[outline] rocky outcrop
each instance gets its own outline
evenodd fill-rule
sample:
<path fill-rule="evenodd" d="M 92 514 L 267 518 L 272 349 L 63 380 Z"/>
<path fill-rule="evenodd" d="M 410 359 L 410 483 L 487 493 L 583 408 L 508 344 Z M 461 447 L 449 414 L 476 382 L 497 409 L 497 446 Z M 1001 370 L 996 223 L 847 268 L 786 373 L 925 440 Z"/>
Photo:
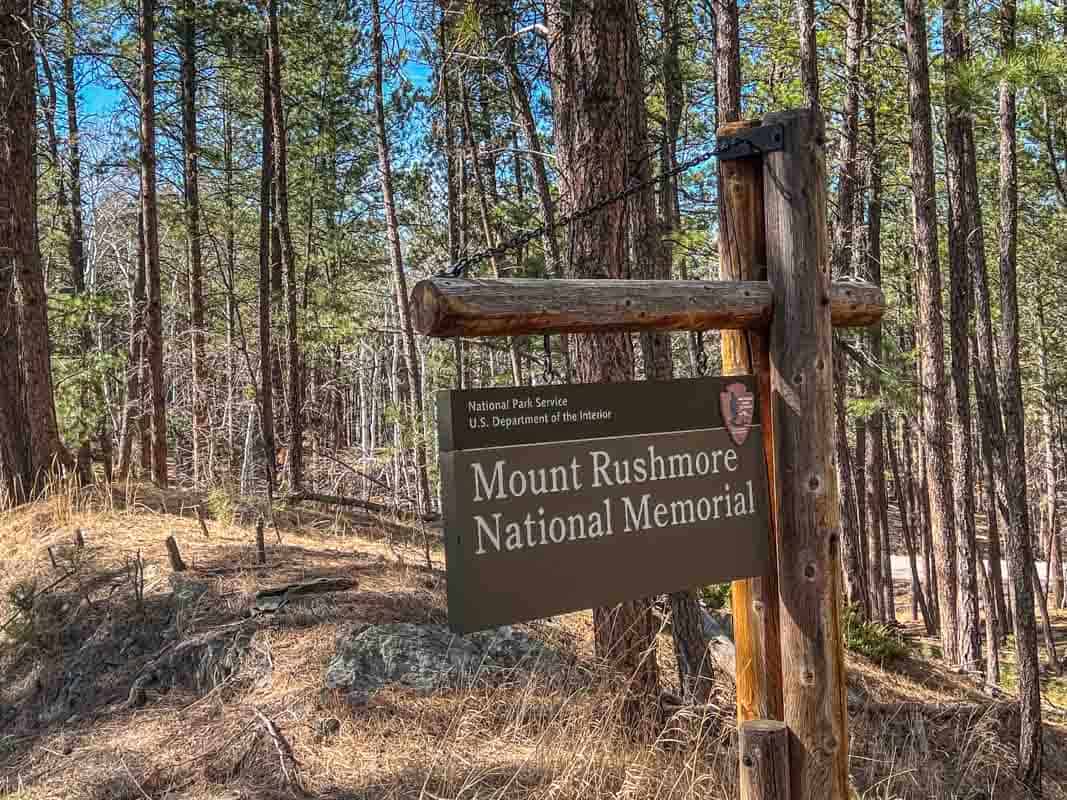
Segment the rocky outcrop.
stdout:
<path fill-rule="evenodd" d="M 337 652 L 326 669 L 325 682 L 326 688 L 345 691 L 351 703 L 362 704 L 384 687 L 395 686 L 424 691 L 469 685 L 476 681 L 499 677 L 517 669 L 527 670 L 559 667 L 560 655 L 517 629 L 507 626 L 490 631 L 460 636 L 453 633 L 445 626 L 430 624 L 392 623 L 380 625 L 349 626 L 337 636 Z"/>

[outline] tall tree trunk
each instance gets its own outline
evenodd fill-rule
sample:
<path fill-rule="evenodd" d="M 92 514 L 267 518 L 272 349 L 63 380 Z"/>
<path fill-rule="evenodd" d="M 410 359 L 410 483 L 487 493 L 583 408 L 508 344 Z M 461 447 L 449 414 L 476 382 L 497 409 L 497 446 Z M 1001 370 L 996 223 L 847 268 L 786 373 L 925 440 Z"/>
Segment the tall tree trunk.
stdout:
<path fill-rule="evenodd" d="M 1001 354 L 1003 365 L 1003 406 L 1005 434 L 1005 489 L 1013 528 L 1008 533 L 1007 550 L 1015 597 L 1014 610 L 1021 722 L 1017 778 L 1036 795 L 1041 795 L 1042 751 L 1041 703 L 1033 589 L 1031 581 L 1034 565 L 1026 493 L 1025 424 L 1019 358 L 1019 322 L 1016 265 L 1017 219 L 1016 92 L 1010 80 L 1006 78 L 1000 83 L 998 124 L 999 140 L 1001 322 Z M 1000 11 L 1001 52 L 1003 57 L 1010 58 L 1015 48 L 1016 0 L 1003 0 Z"/>
<path fill-rule="evenodd" d="M 999 651 L 1001 636 L 999 629 L 992 586 L 988 572 L 983 561 L 978 559 L 978 575 L 980 600 L 986 609 L 985 624 L 985 682 L 987 688 L 992 694 L 1000 682 L 1000 655 Z"/>
<path fill-rule="evenodd" d="M 806 106 L 814 111 L 819 111 L 820 107 L 818 66 L 818 56 L 815 26 L 815 0 L 797 0 L 797 19 L 799 39 L 800 78 Z"/>
<path fill-rule="evenodd" d="M 533 171 L 534 183 L 544 223 L 545 231 L 542 237 L 545 250 L 546 268 L 550 274 L 559 274 L 561 259 L 558 240 L 554 231 L 555 223 L 555 209 L 542 142 L 531 106 L 528 90 L 519 69 L 513 32 L 509 32 L 505 40 L 505 70 L 512 102 L 525 138 Z"/>
<path fill-rule="evenodd" d="M 459 193 L 457 161 L 462 159 L 462 154 L 457 151 L 454 126 L 453 91 L 452 70 L 449 69 L 448 30 L 447 4 L 442 4 L 442 16 L 438 27 L 439 49 L 442 56 L 439 78 L 443 103 L 442 113 L 444 144 L 446 160 L 448 232 L 449 259 L 452 264 L 459 260 L 461 249 L 458 206 Z M 457 372 L 462 381 L 461 359 L 457 359 Z M 456 338 L 457 353 L 461 353 L 462 339 Z"/>
<path fill-rule="evenodd" d="M 908 512 L 913 537 L 911 542 L 918 558 L 922 558 L 924 553 L 923 522 L 922 513 L 917 506 L 915 488 L 915 480 L 912 453 L 912 443 L 908 435 L 911 431 L 909 427 L 907 417 L 903 414 L 899 415 L 899 426 L 901 431 L 902 483 L 900 490 L 904 506 Z M 928 635 L 933 636 L 936 631 L 936 620 L 928 598 L 929 592 L 924 593 L 922 583 L 917 572 L 912 571 L 912 620 L 919 620 L 919 595 L 923 593 L 929 614 L 929 618 L 924 620 Z M 922 567 L 926 569 L 925 561 L 921 561 Z M 893 441 L 891 437 L 889 443 L 892 448 Z"/>
<path fill-rule="evenodd" d="M 457 147 L 454 124 L 452 70 L 449 69 L 448 30 L 447 6 L 443 5 L 441 19 L 438 27 L 439 47 L 442 57 L 440 71 L 440 82 L 443 105 L 442 109 L 444 145 L 446 164 L 449 264 L 457 263 L 462 251 L 462 234 L 460 230 L 460 219 L 459 206 L 461 202 L 460 167 L 464 154 Z M 453 340 L 456 376 L 456 389 L 467 389 L 465 345 L 462 338 L 458 337 Z M 459 127 L 463 129 L 462 121 Z"/>
<path fill-rule="evenodd" d="M 226 77 L 222 104 L 223 124 L 223 187 L 226 216 L 225 242 L 227 303 L 226 308 L 226 350 L 227 384 L 226 423 L 229 476 L 233 476 L 236 466 L 235 454 L 236 438 L 234 405 L 237 380 L 236 330 L 237 318 L 237 307 L 235 277 L 237 258 L 237 231 L 236 204 L 234 190 L 234 151 L 233 100 L 230 79 Z M 226 59 L 233 61 L 233 47 L 229 46 Z"/>
<path fill-rule="evenodd" d="M 460 80 L 460 96 L 464 127 L 468 144 L 470 161 L 473 167 L 475 188 L 480 212 L 484 239 L 488 248 L 495 248 L 497 244 L 486 185 L 473 126 L 469 98 L 462 74 Z M 518 343 L 516 337 L 509 337 L 508 341 L 512 370 L 512 378 L 516 386 L 523 386 L 523 373 Z M 498 256 L 495 251 L 489 256 L 495 277 L 504 277 L 501 271 Z"/>
<path fill-rule="evenodd" d="M 80 146 L 80 130 L 75 72 L 75 45 L 73 0 L 63 0 L 64 49 L 63 70 L 68 140 L 67 144 L 70 187 L 70 237 L 68 243 L 69 259 L 75 291 L 80 294 L 85 292 L 86 280 Z"/>
<path fill-rule="evenodd" d="M 676 225 L 677 187 L 673 180 L 667 179 L 660 184 L 660 215 L 656 213 L 654 191 L 652 187 L 639 194 L 631 204 L 631 225 L 636 257 L 643 269 L 641 277 L 648 279 L 670 279 L 672 259 L 668 237 Z M 694 590 L 670 593 L 672 628 L 681 682 L 688 696 L 698 703 L 708 703 L 713 685 L 713 671 L 702 619 L 703 612 Z M 663 0 L 661 23 L 666 44 L 664 52 L 664 86 L 666 109 L 663 146 L 661 150 L 661 172 L 668 172 L 675 165 L 675 145 L 681 118 L 682 77 L 678 61 L 679 36 L 675 0 Z M 633 103 L 631 107 L 632 142 L 636 145 L 631 155 L 630 180 L 644 182 L 650 178 L 652 151 L 649 140 L 645 104 Z M 669 333 L 642 334 L 641 341 L 646 379 L 667 380 L 673 378 L 674 368 Z M 630 62 L 630 81 L 636 85 L 644 84 L 639 58 Z"/>
<path fill-rule="evenodd" d="M 637 30 L 638 12 L 635 0 L 596 0 L 577 6 L 558 0 L 550 0 L 547 7 L 552 81 L 559 167 L 563 177 L 561 203 L 567 213 L 587 208 L 599 200 L 623 189 L 628 181 L 628 144 L 630 103 L 644 102 L 643 86 L 632 84 L 632 59 L 639 58 Z M 614 664 L 631 681 L 624 713 L 631 724 L 637 723 L 645 706 L 658 696 L 659 678 L 655 654 L 655 624 L 650 601 L 642 599 L 594 610 L 596 654 Z M 571 277 L 627 278 L 631 274 L 627 251 L 625 204 L 614 203 L 597 213 L 574 223 L 570 230 Z M 627 334 L 576 336 L 577 374 L 581 382 L 629 381 L 634 373 L 631 342 Z"/>
<path fill-rule="evenodd" d="M 1049 561 L 1048 570 L 1049 576 L 1048 583 L 1052 608 L 1062 608 L 1064 604 L 1064 583 L 1061 542 L 1058 530 L 1057 469 L 1055 445 L 1056 429 L 1054 414 L 1055 401 L 1054 388 L 1049 377 L 1048 350 L 1044 298 L 1040 295 L 1037 299 L 1039 350 L 1039 374 L 1042 395 L 1041 410 L 1044 453 L 1044 477 L 1045 491 L 1043 516 L 1044 539 L 1048 544 Z"/>
<path fill-rule="evenodd" d="M 835 344 L 833 357 L 835 382 L 834 400 L 835 416 L 835 450 L 839 484 L 841 488 L 842 522 L 846 602 L 861 613 L 867 619 L 871 618 L 871 595 L 867 589 L 868 575 L 861 562 L 855 486 L 852 473 L 851 456 L 847 438 L 847 424 L 845 403 L 847 366 L 841 345 Z"/>
<path fill-rule="evenodd" d="M 152 459 L 151 416 L 148 371 L 148 344 L 147 340 L 148 310 L 146 243 L 145 244 L 143 205 L 143 187 L 140 187 L 138 214 L 138 270 L 140 277 L 134 283 L 135 299 L 139 312 L 137 342 L 138 351 L 135 362 L 138 366 L 138 384 L 140 392 L 135 420 L 139 437 L 139 461 L 142 475 L 150 476 Z"/>
<path fill-rule="evenodd" d="M 37 238 L 36 85 L 36 63 L 33 46 L 33 8 L 30 2 L 6 0 L 0 8 L 0 108 L 4 108 L 4 124 L 0 124 L 0 213 L 7 219 L 0 227 L 0 272 L 13 277 L 22 303 L 15 303 L 11 277 L 0 278 L 0 308 L 16 309 L 16 313 L 5 313 L 0 321 L 4 342 L 0 347 L 0 381 L 8 384 L 5 391 L 20 398 L 9 397 L 11 420 L 0 419 L 0 454 L 0 470 L 13 488 L 11 495 L 17 502 L 44 488 L 48 475 L 74 466 L 59 436 L 52 386 L 47 300 L 43 268 Z"/>
<path fill-rule="evenodd" d="M 915 602 L 920 611 L 927 635 L 934 635 L 936 626 L 923 593 L 919 576 L 917 554 L 918 550 L 913 531 L 905 489 L 902 481 L 894 433 L 895 426 L 891 424 L 885 427 L 886 441 L 890 465 L 901 521 L 902 534 L 907 552 Z"/>
<path fill-rule="evenodd" d="M 982 473 L 988 497 L 987 527 L 989 571 L 1000 632 L 1005 636 L 1015 629 L 1005 596 L 1000 531 L 1010 529 L 1007 507 L 1003 499 L 1004 431 L 996 369 L 991 304 L 984 240 L 984 227 L 975 166 L 973 130 L 966 132 L 967 162 L 972 167 L 967 170 L 968 209 L 973 218 L 968 251 L 973 272 L 972 278 L 975 306 L 974 358 L 975 374 L 974 386 L 978 413 L 978 429 L 982 462 Z"/>
<path fill-rule="evenodd" d="M 1003 554 L 1000 544 L 1000 531 L 1002 527 L 1007 528 L 1007 520 L 995 494 L 996 478 L 994 459 L 986 442 L 987 426 L 981 419 L 983 413 L 981 401 L 979 407 L 979 421 L 981 468 L 978 476 L 986 507 L 989 573 L 994 605 L 998 621 L 998 632 L 1005 637 L 1013 630 L 1013 618 L 1009 611 L 1004 591 L 1002 566 Z M 996 584 L 997 580 L 1002 581 L 999 590 Z M 976 391 L 980 383 L 976 380 Z M 998 407 L 996 412 L 998 417 L 1000 412 Z M 977 359 L 975 362 L 977 375 Z"/>
<path fill-rule="evenodd" d="M 426 461 L 426 452 L 422 434 L 424 421 L 423 398 L 421 388 L 422 383 L 412 324 L 394 195 L 389 143 L 386 126 L 383 89 L 383 40 L 378 0 L 372 0 L 372 13 L 376 127 L 381 183 L 385 210 L 390 260 L 393 272 L 395 303 L 398 312 L 412 421 L 415 432 L 415 457 L 417 502 L 420 512 L 428 512 L 430 505 L 430 492 Z"/>
<path fill-rule="evenodd" d="M 155 30 L 156 0 L 140 0 L 140 110 L 142 212 L 147 294 L 146 331 L 146 359 L 151 418 L 150 434 L 152 479 L 161 489 L 168 485 L 168 448 L 163 366 L 164 350 L 162 319 L 158 208 L 156 176 L 155 107 Z"/>
<path fill-rule="evenodd" d="M 951 363 L 955 418 L 953 428 L 953 482 L 955 501 L 957 560 L 959 575 L 959 665 L 966 670 L 975 670 L 981 658 L 980 617 L 977 578 L 977 545 L 975 528 L 974 467 L 970 395 L 970 321 L 972 300 L 971 275 L 967 257 L 967 241 L 971 233 L 972 215 L 968 213 L 965 171 L 967 167 L 966 136 L 965 128 L 968 124 L 959 91 L 954 82 L 969 60 L 966 21 L 958 0 L 946 0 L 943 10 L 946 82 L 945 94 L 946 114 L 945 136 L 949 199 L 948 248 L 950 281 Z"/>
<path fill-rule="evenodd" d="M 858 160 L 860 109 L 860 74 L 865 16 L 865 0 L 849 0 L 847 11 L 845 97 L 842 142 L 842 151 L 838 184 L 837 220 L 833 232 L 831 263 L 833 274 L 838 277 L 849 273 L 856 224 L 855 213 L 857 206 L 855 200 L 859 183 L 859 164 Z M 868 106 L 868 125 L 873 126 L 872 108 Z M 872 172 L 878 168 L 872 153 Z M 801 6 L 805 0 L 799 0 Z"/>
<path fill-rule="evenodd" d="M 121 484 L 127 482 L 133 463 L 133 444 L 136 433 L 141 433 L 142 464 L 144 460 L 144 437 L 143 380 L 144 334 L 146 303 L 145 285 L 143 221 L 139 202 L 137 215 L 136 262 L 131 265 L 128 288 L 130 321 L 127 349 L 127 361 L 125 387 L 125 400 L 122 412 L 118 479 Z"/>
<path fill-rule="evenodd" d="M 868 495 L 867 420 L 861 416 L 855 419 L 854 426 L 855 448 L 855 461 L 854 476 L 857 511 L 857 528 L 859 537 L 861 562 L 867 575 L 867 590 L 870 595 L 869 602 L 873 619 L 884 622 L 886 618 L 883 598 L 879 589 L 882 583 L 881 548 L 877 544 L 877 530 L 874 537 L 870 537 Z M 861 379 L 861 383 L 867 382 Z"/>
<path fill-rule="evenodd" d="M 677 167 L 677 141 L 680 133 L 684 102 L 684 82 L 680 58 L 680 33 L 681 17 L 677 7 L 682 0 L 662 0 L 661 25 L 664 42 L 662 65 L 663 76 L 664 108 L 663 139 L 660 151 L 659 173 L 666 176 Z M 660 220 L 662 247 L 668 271 L 672 270 L 674 259 L 674 237 L 679 231 L 681 223 L 678 194 L 678 177 L 664 177 L 660 184 Z"/>
<path fill-rule="evenodd" d="M 273 174 L 273 124 L 272 113 L 269 46 L 265 41 L 261 81 L 262 85 L 261 168 L 259 220 L 258 330 L 259 334 L 259 387 L 260 427 L 263 444 L 268 497 L 272 497 L 276 483 L 276 447 L 274 425 L 274 378 L 272 336 L 273 272 L 272 223 L 271 219 Z M 249 463 L 250 454 L 245 453 L 245 464 Z"/>
<path fill-rule="evenodd" d="M 628 200 L 629 233 L 633 244 L 634 263 L 631 272 L 632 277 L 652 280 L 670 280 L 672 263 L 664 246 L 656 206 L 656 186 L 648 185 L 652 176 L 652 162 L 655 152 L 649 140 L 646 105 L 642 102 L 631 101 L 628 106 L 629 151 L 627 155 L 627 183 L 647 185 Z M 669 380 L 673 375 L 673 364 L 670 335 L 664 332 L 644 332 L 639 337 L 645 376 L 650 379 Z M 635 92 L 643 98 L 644 75 L 641 63 L 637 26 L 630 34 L 633 42 L 628 50 L 627 83 L 631 93 Z"/>
<path fill-rule="evenodd" d="M 41 70 L 46 82 L 47 88 L 42 98 L 44 116 L 49 148 L 49 161 L 55 176 L 56 188 L 56 212 L 69 244 L 71 233 L 71 220 L 68 209 L 66 182 L 59 150 L 59 140 L 56 124 L 58 93 L 49 53 L 44 47 L 39 47 Z M 46 260 L 45 269 L 49 268 L 49 261 Z"/>
<path fill-rule="evenodd" d="M 841 160 L 839 168 L 837 218 L 833 230 L 831 269 L 835 276 L 849 274 L 856 223 L 858 175 L 859 112 L 860 95 L 859 72 L 861 64 L 865 1 L 849 0 L 847 11 L 845 97 Z M 845 429 L 838 432 L 837 456 L 839 474 L 842 480 L 843 517 L 846 545 L 851 527 L 855 551 L 855 566 L 863 572 L 862 576 L 848 575 L 852 555 L 846 551 L 846 581 L 851 603 L 853 590 L 861 586 L 865 594 L 862 605 L 867 616 L 884 617 L 877 589 L 881 582 L 879 548 L 871 550 L 859 539 L 865 536 L 867 499 L 865 486 L 866 462 L 862 452 L 857 452 L 856 473 L 852 471 Z M 814 12 L 805 0 L 798 0 L 802 61 L 804 65 L 814 58 L 804 25 L 814 25 Z M 835 371 L 835 397 L 840 409 L 840 424 L 844 425 L 844 409 L 848 370 L 844 359 L 839 359 L 840 370 Z M 862 429 L 857 424 L 857 443 L 861 451 L 864 443 Z M 804 66 L 802 81 L 807 81 L 806 73 L 815 71 L 813 66 Z M 805 89 L 809 105 L 812 100 L 812 90 Z M 817 84 L 813 95 L 817 102 Z"/>
<path fill-rule="evenodd" d="M 209 435 L 207 413 L 207 378 L 205 374 L 205 323 L 200 226 L 199 163 L 197 113 L 197 17 L 198 11 L 197 0 L 183 0 L 181 24 L 182 45 L 181 54 L 182 117 L 184 160 L 184 198 L 189 260 L 189 290 L 191 315 L 192 445 L 193 479 L 195 485 L 199 485 L 202 479 L 201 470 Z"/>
<path fill-rule="evenodd" d="M 888 544 L 889 535 L 887 511 L 888 503 L 885 479 L 884 416 L 876 405 L 866 424 L 867 444 L 867 462 L 869 526 L 872 591 L 876 596 L 879 619 L 884 622 L 895 620 L 895 603 L 892 590 L 892 568 Z M 871 403 L 880 403 L 881 390 L 879 377 L 876 372 L 868 378 L 866 396 Z M 881 324 L 876 324 L 870 332 L 869 344 L 873 358 L 880 362 L 881 344 Z M 880 284 L 880 268 L 872 279 Z"/>
<path fill-rule="evenodd" d="M 290 226 L 288 203 L 288 147 L 281 73 L 282 56 L 278 23 L 278 0 L 270 0 L 268 4 L 268 23 L 271 109 L 273 128 L 273 174 L 276 210 L 274 224 L 278 231 L 285 274 L 286 316 L 286 356 L 288 363 L 289 440 L 288 461 L 290 487 L 296 492 L 303 484 L 303 367 L 300 349 L 297 313 L 298 301 L 295 256 Z"/>
<path fill-rule="evenodd" d="M 7 0 L 0 8 L 0 107 L 5 108 L 5 124 L 0 125 L 0 212 L 7 222 L 0 227 L 0 326 L 0 407 L 0 487 L 6 488 L 10 502 L 20 502 L 44 487 L 48 475 L 74 465 L 59 436 L 52 389 L 47 303 L 43 267 L 37 240 L 36 71 L 33 43 L 33 8 L 30 2 Z M 22 303 L 14 299 L 16 286 Z"/>
<path fill-rule="evenodd" d="M 20 337 L 14 278 L 15 243 L 0 230 L 0 321 L 0 382 L 0 511 L 26 501 L 36 483 L 31 462 L 23 392 L 23 378 L 19 355 Z M 20 57 L 24 56 L 18 37 L 18 25 L 26 18 L 6 13 L 0 17 L 0 97 L 10 111 L 17 110 L 7 103 L 9 90 L 15 86 L 14 78 L 23 77 L 8 71 L 8 65 L 17 63 L 10 52 L 13 48 Z M 8 202 L 15 196 L 10 192 L 13 188 L 5 178 L 11 172 L 4 172 L 0 177 L 0 202 Z M 0 131 L 0 145 L 7 145 L 4 134 Z M 29 125 L 22 130 L 34 131 L 33 125 Z M 28 2 L 22 12 L 28 14 Z M 26 187 L 17 187 L 18 192 L 24 191 Z M 8 165 L 0 159 L 6 170 Z"/>
<path fill-rule="evenodd" d="M 930 509 L 930 524 L 938 576 L 940 630 L 945 660 L 953 664 L 958 663 L 958 620 L 956 600 L 957 579 L 954 508 L 952 502 L 951 455 L 947 424 L 948 414 L 944 358 L 943 320 L 938 242 L 926 22 L 924 0 L 905 0 L 905 20 L 912 150 L 911 169 L 914 217 L 914 260 L 918 273 L 918 325 L 920 329 L 920 358 L 922 365 L 923 424 Z"/>
<path fill-rule="evenodd" d="M 1048 607 L 1047 597 L 1042 585 L 1035 558 L 1031 571 L 1033 587 L 1037 602 L 1039 615 L 1041 619 L 1046 651 L 1049 661 L 1049 666 L 1052 672 L 1057 675 L 1062 675 L 1063 667 L 1058 658 L 1054 632 L 1052 628 Z"/>
<path fill-rule="evenodd" d="M 880 321 L 870 329 L 869 346 L 871 357 L 876 366 L 867 385 L 868 395 L 874 410 L 868 426 L 869 438 L 868 451 L 870 455 L 869 470 L 872 486 L 872 521 L 877 520 L 881 533 L 880 541 L 883 551 L 883 607 L 888 620 L 895 620 L 895 603 L 888 518 L 888 501 L 885 478 L 885 455 L 883 434 L 886 419 L 881 403 L 882 325 Z M 881 256 L 882 192 L 882 176 L 878 146 L 877 105 L 873 98 L 867 108 L 867 146 L 869 162 L 869 195 L 867 199 L 867 220 L 866 255 L 868 279 L 880 286 L 882 282 Z M 862 16 L 863 10 L 858 7 L 855 11 L 856 16 Z M 858 37 L 861 32 L 857 29 L 853 34 Z M 850 27 L 859 23 L 853 23 L 850 15 Z M 868 9 L 868 20 L 872 12 Z"/>
<path fill-rule="evenodd" d="M 0 125 L 0 209 L 8 216 L 5 225 L 0 226 L 0 509 L 25 501 L 32 493 L 37 482 L 36 465 L 32 455 L 25 402 L 23 366 L 21 361 L 20 310 L 16 299 L 15 276 L 27 262 L 34 269 L 33 261 L 39 258 L 36 234 L 35 170 L 36 126 L 36 79 L 32 32 L 34 25 L 31 0 L 4 0 L 0 7 L 0 105 L 5 111 L 5 124 Z"/>
<path fill-rule="evenodd" d="M 69 222 L 64 226 L 68 234 L 68 259 L 71 271 L 72 287 L 77 296 L 83 296 L 87 293 L 82 193 L 80 132 L 77 91 L 75 76 L 75 29 L 73 0 L 63 0 L 62 21 L 64 38 L 63 71 L 67 121 L 68 159 L 70 189 Z M 79 478 L 84 484 L 91 481 L 91 451 L 92 433 L 86 419 L 85 435 L 79 445 L 76 459 Z M 78 346 L 82 357 L 88 358 L 93 346 L 91 328 L 87 318 L 79 325 Z M 90 375 L 89 381 L 83 381 L 80 399 L 84 411 L 91 408 L 95 381 Z"/>

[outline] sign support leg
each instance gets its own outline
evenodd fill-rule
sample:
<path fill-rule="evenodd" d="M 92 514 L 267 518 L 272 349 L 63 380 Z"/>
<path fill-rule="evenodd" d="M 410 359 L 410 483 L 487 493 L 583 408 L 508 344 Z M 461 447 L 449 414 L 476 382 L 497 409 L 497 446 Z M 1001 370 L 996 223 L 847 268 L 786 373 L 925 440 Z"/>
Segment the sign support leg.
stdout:
<path fill-rule="evenodd" d="M 772 566 L 767 575 L 732 582 L 732 603 L 736 652 L 737 722 L 759 719 L 783 719 L 782 699 L 775 533 L 774 494 L 771 490 L 770 547 Z M 720 242 L 721 280 L 765 280 L 766 248 L 763 204 L 762 157 L 752 157 L 719 161 L 720 193 Z M 774 485 L 775 478 L 768 339 L 766 331 L 725 331 L 721 333 L 723 371 L 725 375 L 754 374 L 757 379 L 761 429 L 770 485 Z M 759 122 L 736 122 L 721 126 L 716 133 L 720 139 L 743 134 L 745 130 L 757 126 Z"/>
<path fill-rule="evenodd" d="M 825 136 L 823 117 L 806 109 L 770 115 L 767 121 L 784 125 L 784 150 L 763 157 L 763 182 L 768 271 L 775 295 L 775 311 L 770 331 L 771 376 L 776 475 L 773 485 L 777 521 L 784 721 L 790 730 L 789 755 L 792 800 L 845 800 L 848 796 L 848 730 L 839 591 L 840 551 L 839 497 L 832 455 L 833 430 L 832 335 L 829 301 L 830 278 L 827 239 Z"/>

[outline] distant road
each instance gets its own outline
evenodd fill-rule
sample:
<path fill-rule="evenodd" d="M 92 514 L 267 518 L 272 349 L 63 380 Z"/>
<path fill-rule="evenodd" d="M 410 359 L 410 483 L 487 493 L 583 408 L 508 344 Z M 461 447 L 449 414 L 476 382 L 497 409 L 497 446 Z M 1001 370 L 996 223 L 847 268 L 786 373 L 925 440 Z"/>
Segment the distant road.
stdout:
<path fill-rule="evenodd" d="M 901 581 L 910 584 L 911 579 L 911 575 L 908 557 L 904 555 L 891 555 L 892 571 L 894 581 Z M 1044 587 L 1046 583 L 1046 572 L 1047 566 L 1046 562 L 1042 561 L 1037 564 L 1040 578 Z M 918 561 L 918 567 L 921 578 L 925 581 L 925 575 L 921 557 Z M 1006 562 L 1003 562 L 1002 574 L 1007 576 L 1007 567 Z M 990 562 L 986 561 L 987 569 Z"/>

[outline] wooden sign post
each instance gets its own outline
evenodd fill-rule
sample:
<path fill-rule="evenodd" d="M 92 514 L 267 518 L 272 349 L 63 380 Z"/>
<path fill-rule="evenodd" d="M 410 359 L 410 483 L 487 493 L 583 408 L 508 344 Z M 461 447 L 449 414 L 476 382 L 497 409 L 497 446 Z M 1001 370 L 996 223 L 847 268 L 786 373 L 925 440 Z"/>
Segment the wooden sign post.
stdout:
<path fill-rule="evenodd" d="M 413 321 L 422 334 L 441 337 L 654 330 L 723 330 L 723 370 L 732 375 L 752 374 L 770 489 L 770 565 L 761 575 L 739 576 L 733 588 L 737 653 L 738 722 L 763 719 L 782 721 L 788 731 L 788 788 L 792 800 L 848 800 L 848 731 L 840 600 L 840 536 L 837 480 L 833 464 L 832 369 L 832 326 L 866 326 L 879 320 L 886 309 L 880 288 L 859 282 L 831 283 L 827 245 L 825 138 L 822 118 L 804 110 L 771 115 L 762 124 L 740 123 L 719 129 L 719 138 L 742 137 L 758 146 L 722 148 L 743 158 L 720 159 L 721 190 L 720 247 L 723 282 L 661 281 L 470 280 L 435 278 L 419 283 L 412 292 Z M 757 746 L 764 727 L 745 726 L 748 764 L 742 761 L 742 797 L 762 800 L 766 786 L 781 781 L 781 730 Z M 757 763 L 772 779 L 752 771 Z"/>

